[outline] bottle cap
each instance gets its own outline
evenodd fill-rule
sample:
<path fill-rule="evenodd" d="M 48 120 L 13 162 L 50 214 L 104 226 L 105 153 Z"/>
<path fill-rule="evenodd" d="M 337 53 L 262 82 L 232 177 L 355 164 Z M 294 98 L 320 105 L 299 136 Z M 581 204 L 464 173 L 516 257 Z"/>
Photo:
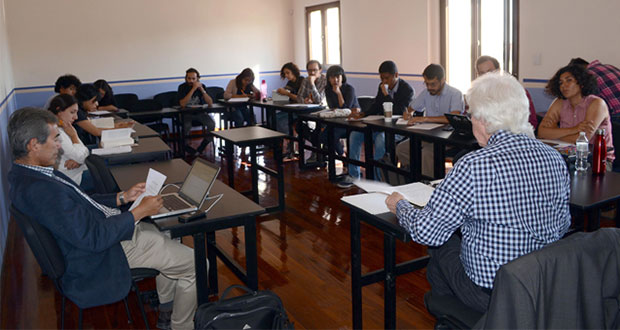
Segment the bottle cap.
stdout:
<path fill-rule="evenodd" d="M 598 129 L 597 133 L 601 135 L 604 135 L 605 133 L 605 129 L 601 128 L 599 129 Z"/>

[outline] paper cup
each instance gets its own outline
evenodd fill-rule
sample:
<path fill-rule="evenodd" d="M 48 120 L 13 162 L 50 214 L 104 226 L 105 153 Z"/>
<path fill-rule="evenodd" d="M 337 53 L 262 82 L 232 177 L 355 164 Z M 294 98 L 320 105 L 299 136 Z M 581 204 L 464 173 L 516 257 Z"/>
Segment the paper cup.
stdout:
<path fill-rule="evenodd" d="M 384 115 L 384 121 L 389 122 L 392 120 L 392 116 L 393 110 L 392 112 L 393 103 L 391 102 L 385 102 L 383 103 Z"/>

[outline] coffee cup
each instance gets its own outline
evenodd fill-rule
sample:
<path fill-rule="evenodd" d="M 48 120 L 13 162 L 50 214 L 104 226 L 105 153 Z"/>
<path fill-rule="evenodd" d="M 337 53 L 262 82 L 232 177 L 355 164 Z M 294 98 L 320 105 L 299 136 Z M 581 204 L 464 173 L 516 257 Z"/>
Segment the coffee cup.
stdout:
<path fill-rule="evenodd" d="M 385 102 L 383 103 L 384 115 L 384 121 L 387 122 L 391 122 L 392 118 L 392 111 L 393 103 L 391 102 Z"/>

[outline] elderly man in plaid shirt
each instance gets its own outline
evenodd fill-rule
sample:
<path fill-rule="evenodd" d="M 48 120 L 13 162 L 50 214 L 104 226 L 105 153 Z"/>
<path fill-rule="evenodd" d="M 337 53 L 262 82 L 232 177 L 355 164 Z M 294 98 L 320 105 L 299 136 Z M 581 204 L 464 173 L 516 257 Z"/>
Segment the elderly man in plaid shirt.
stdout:
<path fill-rule="evenodd" d="M 475 80 L 467 94 L 474 135 L 482 148 L 463 156 L 435 190 L 428 204 L 422 209 L 416 209 L 399 194 L 395 192 L 385 200 L 388 208 L 397 215 L 399 222 L 409 233 L 414 241 L 429 246 L 428 252 L 431 257 L 427 270 L 432 295 L 454 295 L 466 305 L 482 312 L 487 310 L 495 275 L 500 266 L 561 238 L 570 225 L 569 200 L 570 178 L 565 162 L 557 151 L 535 139 L 532 127 L 528 124 L 529 104 L 523 88 L 515 78 L 508 74 L 490 73 Z M 461 235 L 454 234 L 460 229 Z"/>

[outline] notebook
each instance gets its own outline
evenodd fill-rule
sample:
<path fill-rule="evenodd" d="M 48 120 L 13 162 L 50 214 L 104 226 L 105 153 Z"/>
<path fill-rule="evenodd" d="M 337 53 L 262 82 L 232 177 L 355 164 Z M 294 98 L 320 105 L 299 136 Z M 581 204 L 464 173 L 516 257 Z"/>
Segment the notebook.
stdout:
<path fill-rule="evenodd" d="M 471 121 L 468 116 L 463 115 L 447 113 L 448 114 L 444 114 L 450 124 L 454 129 L 453 135 L 455 135 L 466 138 L 472 138 L 473 136 L 472 125 Z"/>
<path fill-rule="evenodd" d="M 154 219 L 182 214 L 194 211 L 199 209 L 203 200 L 207 197 L 212 186 L 220 171 L 219 167 L 200 158 L 196 158 L 192 166 L 179 191 L 175 193 L 163 194 L 164 205 L 157 214 L 150 217 Z"/>

